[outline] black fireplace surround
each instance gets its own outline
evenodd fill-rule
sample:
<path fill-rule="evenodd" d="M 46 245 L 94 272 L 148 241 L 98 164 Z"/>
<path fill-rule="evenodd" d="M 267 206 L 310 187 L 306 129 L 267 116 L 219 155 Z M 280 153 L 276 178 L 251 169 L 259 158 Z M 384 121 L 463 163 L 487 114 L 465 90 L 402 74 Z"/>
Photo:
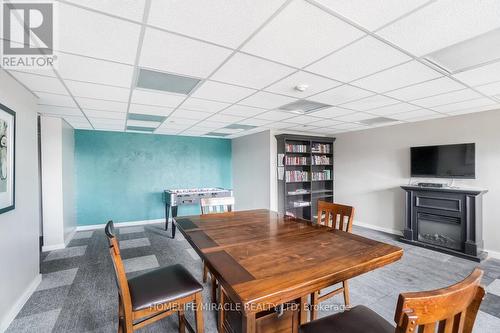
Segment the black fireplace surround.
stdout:
<path fill-rule="evenodd" d="M 487 190 L 473 190 L 462 188 L 431 188 L 415 186 L 402 186 L 406 193 L 405 224 L 402 241 L 412 244 L 432 249 L 477 261 L 485 259 L 487 254 L 483 250 L 482 225 L 482 196 Z"/>

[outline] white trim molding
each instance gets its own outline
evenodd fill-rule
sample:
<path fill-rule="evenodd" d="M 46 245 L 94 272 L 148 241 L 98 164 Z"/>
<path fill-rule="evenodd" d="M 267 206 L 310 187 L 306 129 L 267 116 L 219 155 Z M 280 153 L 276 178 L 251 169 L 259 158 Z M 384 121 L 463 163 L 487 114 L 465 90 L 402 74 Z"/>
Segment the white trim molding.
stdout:
<path fill-rule="evenodd" d="M 0 332 L 5 332 L 20 311 L 36 289 L 42 280 L 42 275 L 38 274 L 31 282 L 23 293 L 18 299 L 9 312 L 2 318 L 0 318 L 1 322 L 0 323 Z"/>
<path fill-rule="evenodd" d="M 165 223 L 165 219 L 155 219 L 151 220 L 144 220 L 136 221 L 122 222 L 114 223 L 114 227 L 118 227 L 134 226 L 145 225 L 154 224 Z M 102 229 L 104 228 L 106 224 L 96 224 L 98 225 L 93 225 L 77 226 L 76 231 L 86 231 L 93 230 Z M 169 219 L 169 223 L 171 220 L 173 219 Z"/>
<path fill-rule="evenodd" d="M 64 243 L 57 244 L 51 245 L 47 245 L 42 246 L 42 252 L 47 252 L 62 249 L 66 248 L 67 246 L 73 238 L 78 230 L 76 227 L 71 231 L 71 232 L 67 238 L 66 238 Z"/>

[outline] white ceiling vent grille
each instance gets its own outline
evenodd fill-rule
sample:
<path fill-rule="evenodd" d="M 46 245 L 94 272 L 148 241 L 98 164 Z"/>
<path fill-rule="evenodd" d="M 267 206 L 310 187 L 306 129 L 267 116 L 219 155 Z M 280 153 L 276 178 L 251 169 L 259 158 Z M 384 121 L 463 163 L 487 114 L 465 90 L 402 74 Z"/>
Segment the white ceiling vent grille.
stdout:
<path fill-rule="evenodd" d="M 183 76 L 154 71 L 140 68 L 139 71 L 137 86 L 139 88 L 151 89 L 160 91 L 187 95 L 198 85 L 201 80 L 199 79 Z"/>
<path fill-rule="evenodd" d="M 372 118 L 359 121 L 359 123 L 361 123 L 367 125 L 379 125 L 387 123 L 397 122 L 398 120 L 396 119 L 384 117 L 375 117 L 377 118 Z"/>
<path fill-rule="evenodd" d="M 279 107 L 280 110 L 282 110 L 296 113 L 305 114 L 315 111 L 317 111 L 324 108 L 331 107 L 331 105 L 321 103 L 307 100 L 299 100 Z"/>

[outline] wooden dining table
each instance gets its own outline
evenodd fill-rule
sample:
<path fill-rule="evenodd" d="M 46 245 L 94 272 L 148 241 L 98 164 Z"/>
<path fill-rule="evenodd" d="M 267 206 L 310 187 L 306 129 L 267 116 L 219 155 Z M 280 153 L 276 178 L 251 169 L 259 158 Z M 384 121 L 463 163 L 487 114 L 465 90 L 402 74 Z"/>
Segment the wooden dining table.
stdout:
<path fill-rule="evenodd" d="M 219 331 L 232 332 L 269 332 L 273 331 L 296 332 L 298 325 L 307 321 L 307 314 L 304 305 L 309 294 L 399 260 L 404 252 L 401 248 L 349 233 L 318 225 L 304 220 L 283 216 L 268 210 L 250 210 L 229 213 L 176 217 L 175 222 L 177 227 L 208 267 L 217 280 L 221 288 L 220 301 L 229 303 L 237 307 L 225 312 L 226 316 L 219 314 Z M 277 315 L 275 310 L 282 304 L 299 304 L 299 309 L 297 313 L 292 312 L 289 317 Z M 276 330 L 268 329 L 270 324 L 281 326 Z M 279 318 L 288 318 L 286 323 L 278 322 Z M 288 325 L 293 327 L 290 329 L 280 329 Z"/>

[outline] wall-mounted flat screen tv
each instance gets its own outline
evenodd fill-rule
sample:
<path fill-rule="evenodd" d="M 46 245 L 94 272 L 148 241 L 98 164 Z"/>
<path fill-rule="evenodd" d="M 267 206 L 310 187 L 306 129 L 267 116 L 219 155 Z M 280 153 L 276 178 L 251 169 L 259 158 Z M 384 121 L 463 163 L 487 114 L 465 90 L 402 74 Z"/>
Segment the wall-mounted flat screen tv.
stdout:
<path fill-rule="evenodd" d="M 411 177 L 447 178 L 456 178 L 475 179 L 475 143 L 467 143 L 465 144 L 458 144 L 431 146 L 411 147 Z"/>

